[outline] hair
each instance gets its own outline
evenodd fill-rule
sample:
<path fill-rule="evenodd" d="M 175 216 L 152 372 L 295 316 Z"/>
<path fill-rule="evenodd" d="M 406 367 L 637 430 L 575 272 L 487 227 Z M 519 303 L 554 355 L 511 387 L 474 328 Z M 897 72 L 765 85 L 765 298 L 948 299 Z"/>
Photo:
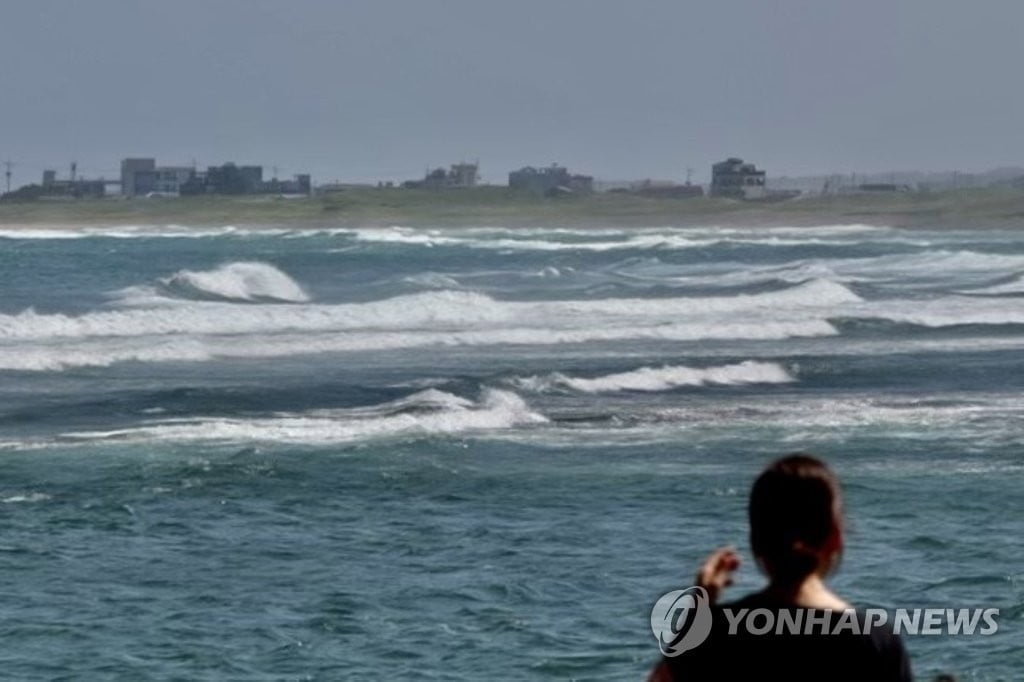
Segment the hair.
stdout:
<path fill-rule="evenodd" d="M 808 454 L 798 453 L 781 458 L 770 465 L 759 475 L 752 488 L 748 508 L 752 551 L 773 579 L 794 581 L 802 579 L 815 572 L 827 573 L 842 552 L 842 501 L 838 480 L 824 462 Z"/>

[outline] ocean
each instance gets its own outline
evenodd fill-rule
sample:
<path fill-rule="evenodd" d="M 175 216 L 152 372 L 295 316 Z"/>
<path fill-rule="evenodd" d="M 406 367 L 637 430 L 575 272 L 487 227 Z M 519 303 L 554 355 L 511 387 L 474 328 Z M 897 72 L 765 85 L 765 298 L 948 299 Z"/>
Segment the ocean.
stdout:
<path fill-rule="evenodd" d="M 1022 680 L 1024 599 L 1024 242 L 1016 231 L 977 229 L 927 231 L 838 224 L 811 228 L 477 229 L 214 229 L 183 226 L 0 231 L 0 599 L 2 603 L 0 676 L 6 679 L 247 680 L 424 679 L 428 680 L 641 680 L 659 656 L 649 622 L 651 606 L 664 592 L 689 586 L 705 553 L 733 543 L 745 558 L 732 597 L 764 584 L 746 545 L 746 496 L 754 476 L 773 458 L 796 450 L 816 453 L 831 463 L 844 484 L 848 533 L 844 563 L 831 581 L 838 593 L 861 607 L 999 607 L 997 635 L 905 637 L 918 678 L 951 671 L 962 680 Z"/>

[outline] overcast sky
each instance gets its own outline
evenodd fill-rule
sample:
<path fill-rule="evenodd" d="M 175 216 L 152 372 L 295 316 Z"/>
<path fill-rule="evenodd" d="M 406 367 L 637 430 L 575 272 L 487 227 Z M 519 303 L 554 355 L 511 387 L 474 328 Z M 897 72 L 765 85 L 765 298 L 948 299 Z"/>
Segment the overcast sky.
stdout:
<path fill-rule="evenodd" d="M 65 170 L 74 158 L 83 174 L 114 176 L 122 156 L 155 156 L 165 164 L 239 162 L 278 166 L 282 176 L 309 170 L 316 181 L 398 179 L 419 176 L 426 167 L 479 159 L 485 180 L 503 183 L 509 168 L 560 162 L 603 179 L 684 178 L 688 166 L 703 181 L 713 161 L 736 154 L 767 168 L 769 175 L 916 169 L 979 169 L 1024 163 L 1024 3 L 1019 0 L 707 0 L 623 0 L 619 2 L 570 0 L 5 0 L 0 3 L 0 160 L 14 160 L 16 184 L 35 180 L 45 166 Z"/>

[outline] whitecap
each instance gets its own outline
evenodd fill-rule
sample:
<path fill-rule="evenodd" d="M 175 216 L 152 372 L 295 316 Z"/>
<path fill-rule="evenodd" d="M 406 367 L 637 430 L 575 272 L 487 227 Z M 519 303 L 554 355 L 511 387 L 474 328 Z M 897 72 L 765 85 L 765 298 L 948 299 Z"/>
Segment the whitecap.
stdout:
<path fill-rule="evenodd" d="M 584 393 L 601 393 L 623 391 L 657 392 L 682 387 L 717 385 L 781 384 L 795 382 L 795 377 L 778 363 L 757 362 L 749 360 L 735 364 L 702 368 L 683 366 L 644 367 L 626 372 L 594 377 L 580 377 L 557 373 L 512 379 L 512 384 L 522 389 L 534 392 L 569 390 Z"/>

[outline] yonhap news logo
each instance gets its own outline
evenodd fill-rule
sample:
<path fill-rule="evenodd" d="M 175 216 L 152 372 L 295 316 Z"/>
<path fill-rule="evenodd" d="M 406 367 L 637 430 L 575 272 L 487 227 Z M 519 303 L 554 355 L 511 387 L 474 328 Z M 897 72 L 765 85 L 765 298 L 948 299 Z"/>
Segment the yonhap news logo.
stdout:
<path fill-rule="evenodd" d="M 898 608 L 890 610 L 877 608 L 839 610 L 802 608 L 771 609 L 723 607 L 719 609 L 724 621 L 723 634 L 728 636 L 743 635 L 761 636 L 776 635 L 867 635 L 877 628 L 885 628 L 897 635 L 920 636 L 948 635 L 967 636 L 986 636 L 995 634 L 999 630 L 998 618 L 1001 611 L 997 608 Z M 703 644 L 712 632 L 715 618 L 705 588 L 696 586 L 666 593 L 657 600 L 651 611 L 651 627 L 662 653 L 668 657 L 678 656 Z"/>
<path fill-rule="evenodd" d="M 695 648 L 704 642 L 712 630 L 713 620 L 708 594 L 703 587 L 696 586 L 685 589 L 672 591 L 665 594 L 654 604 L 651 614 L 651 626 L 661 651 L 665 656 L 673 657 Z"/>

